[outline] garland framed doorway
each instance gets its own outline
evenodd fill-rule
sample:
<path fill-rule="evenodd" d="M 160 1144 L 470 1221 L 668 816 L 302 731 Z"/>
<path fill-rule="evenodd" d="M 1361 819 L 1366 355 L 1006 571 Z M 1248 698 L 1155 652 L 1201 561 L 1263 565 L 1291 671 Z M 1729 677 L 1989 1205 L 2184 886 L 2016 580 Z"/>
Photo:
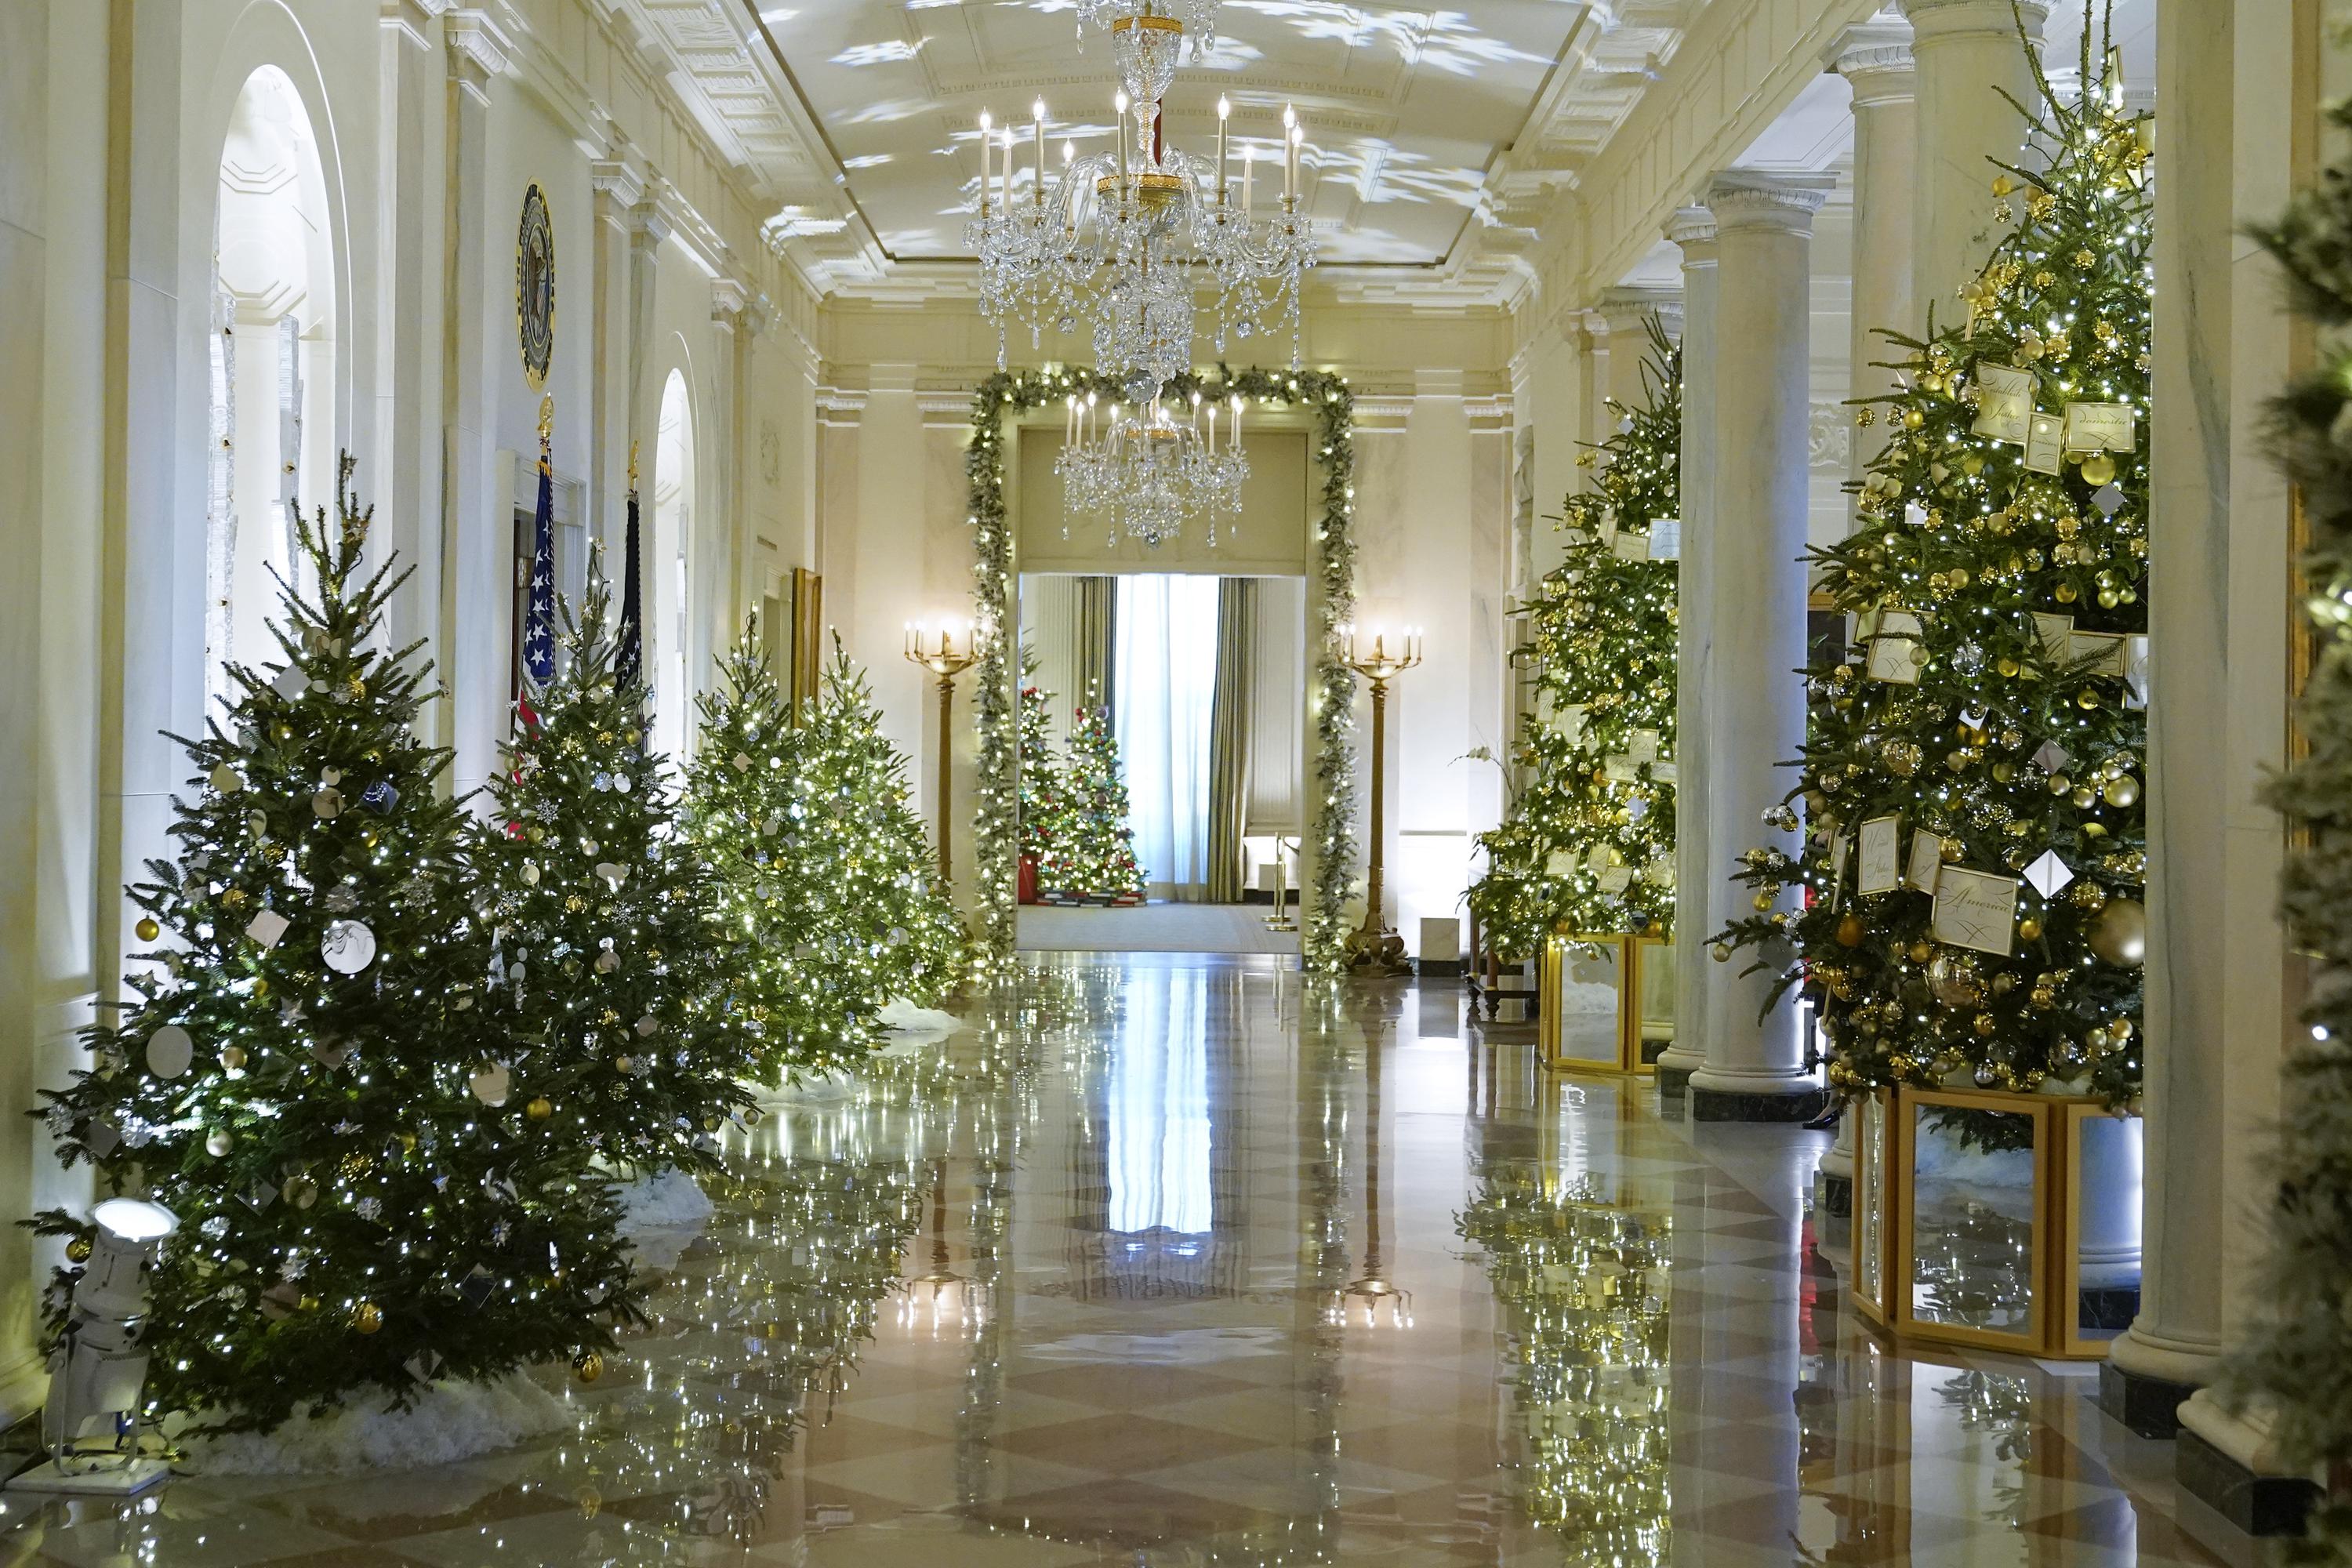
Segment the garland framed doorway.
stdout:
<path fill-rule="evenodd" d="M 1219 403 L 1236 395 L 1262 409 L 1296 411 L 1311 418 L 1310 456 L 1321 469 L 1320 508 L 1311 522 L 1308 717 L 1312 729 L 1309 783 L 1315 794 L 1304 846 L 1302 953 L 1308 973 L 1343 973 L 1347 900 L 1359 890 L 1353 709 L 1354 683 L 1339 630 L 1355 614 L 1353 396 L 1344 377 L 1331 372 L 1219 368 L 1207 374 L 1189 373 L 1168 384 L 1164 395 L 1181 408 L 1195 393 Z M 1007 421 L 1075 395 L 1122 396 L 1118 383 L 1091 370 L 1050 365 L 1040 369 L 998 372 L 975 391 L 966 465 L 974 552 L 974 635 L 982 650 L 975 700 L 978 758 L 972 842 L 978 890 L 977 963 L 985 973 L 1003 973 L 1013 964 L 1017 933 L 1018 835 L 1018 707 L 1010 662 L 1009 618 L 1016 563 L 1005 499 Z"/>

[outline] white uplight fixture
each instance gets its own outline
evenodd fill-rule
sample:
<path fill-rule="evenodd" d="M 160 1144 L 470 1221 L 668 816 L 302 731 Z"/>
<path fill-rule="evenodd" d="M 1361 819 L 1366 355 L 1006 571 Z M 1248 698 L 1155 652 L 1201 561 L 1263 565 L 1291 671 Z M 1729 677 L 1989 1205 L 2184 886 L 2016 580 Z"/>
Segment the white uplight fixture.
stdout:
<path fill-rule="evenodd" d="M 96 1226 L 89 1258 L 73 1286 L 71 1310 L 60 1342 L 50 1356 L 51 1383 L 43 1415 L 43 1436 L 52 1458 L 8 1481 L 8 1490 L 124 1496 L 139 1493 L 167 1477 L 167 1464 L 138 1455 L 138 1421 L 149 1357 L 142 1342 L 149 1311 L 148 1273 L 159 1247 L 178 1226 L 177 1217 L 161 1204 L 117 1197 L 99 1203 L 91 1212 Z"/>

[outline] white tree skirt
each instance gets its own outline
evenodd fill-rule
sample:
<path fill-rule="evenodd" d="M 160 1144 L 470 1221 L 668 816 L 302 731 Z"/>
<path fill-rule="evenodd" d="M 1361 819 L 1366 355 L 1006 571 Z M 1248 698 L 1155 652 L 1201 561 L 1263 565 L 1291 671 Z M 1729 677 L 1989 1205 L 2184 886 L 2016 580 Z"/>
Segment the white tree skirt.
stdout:
<path fill-rule="evenodd" d="M 638 1267 L 656 1272 L 666 1272 L 674 1268 L 685 1249 L 700 1235 L 713 1215 L 713 1205 L 692 1176 L 673 1168 L 656 1174 L 619 1184 L 615 1190 L 624 1209 L 617 1234 L 628 1244 Z"/>
<path fill-rule="evenodd" d="M 878 1015 L 879 1023 L 896 1034 L 943 1037 L 965 1027 L 964 1022 L 953 1015 L 940 1010 L 918 1006 L 901 998 L 887 1005 Z"/>
<path fill-rule="evenodd" d="M 299 1414 L 272 1431 L 187 1438 L 186 1468 L 205 1475 L 328 1474 L 359 1470 L 407 1468 L 457 1461 L 569 1427 L 578 1417 L 563 1399 L 520 1372 L 488 1384 L 450 1381 L 435 1384 L 405 1411 L 361 1401 L 322 1415 Z"/>

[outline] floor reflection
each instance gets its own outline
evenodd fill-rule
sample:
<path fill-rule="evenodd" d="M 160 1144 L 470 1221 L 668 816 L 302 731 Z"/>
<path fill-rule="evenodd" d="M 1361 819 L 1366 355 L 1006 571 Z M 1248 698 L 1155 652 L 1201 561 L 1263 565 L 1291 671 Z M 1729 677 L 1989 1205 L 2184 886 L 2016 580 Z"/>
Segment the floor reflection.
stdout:
<path fill-rule="evenodd" d="M 1539 1073 L 1527 1030 L 1465 1031 L 1450 987 L 1323 985 L 1265 959 L 1050 957 L 982 1001 L 963 1034 L 879 1061 L 862 1082 L 798 1094 L 735 1142 L 710 1225 L 679 1251 L 651 1328 L 593 1388 L 557 1381 L 573 1417 L 557 1435 L 457 1465 L 340 1479 L 181 1479 L 146 1507 L 7 1505 L 0 1562 L 78 1563 L 950 1565 L 1593 1564 L 2208 1563 L 2170 1523 L 2169 1454 L 2103 1421 L 2084 1372 L 1988 1355 L 1911 1358 L 1864 1333 L 1847 1305 L 1844 1254 L 1816 1243 L 1806 1193 L 1823 1140 L 1794 1130 L 1665 1121 L 1643 1081 Z M 2000 1194 L 1969 1211 L 1954 1165 L 1958 1217 L 1937 1236 L 1933 1288 L 1958 1311 L 1999 1310 L 2018 1287 Z"/>

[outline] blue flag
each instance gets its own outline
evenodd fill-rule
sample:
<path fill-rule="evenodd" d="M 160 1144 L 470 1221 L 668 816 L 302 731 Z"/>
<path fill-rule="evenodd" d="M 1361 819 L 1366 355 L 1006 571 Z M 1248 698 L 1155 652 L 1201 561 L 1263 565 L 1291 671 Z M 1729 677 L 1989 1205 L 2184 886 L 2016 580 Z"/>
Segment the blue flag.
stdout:
<path fill-rule="evenodd" d="M 554 677 L 555 611 L 551 466 L 549 434 L 543 427 L 538 469 L 532 563 L 522 644 L 523 688 L 518 705 L 527 723 L 537 724 L 538 716 L 531 700 Z"/>

